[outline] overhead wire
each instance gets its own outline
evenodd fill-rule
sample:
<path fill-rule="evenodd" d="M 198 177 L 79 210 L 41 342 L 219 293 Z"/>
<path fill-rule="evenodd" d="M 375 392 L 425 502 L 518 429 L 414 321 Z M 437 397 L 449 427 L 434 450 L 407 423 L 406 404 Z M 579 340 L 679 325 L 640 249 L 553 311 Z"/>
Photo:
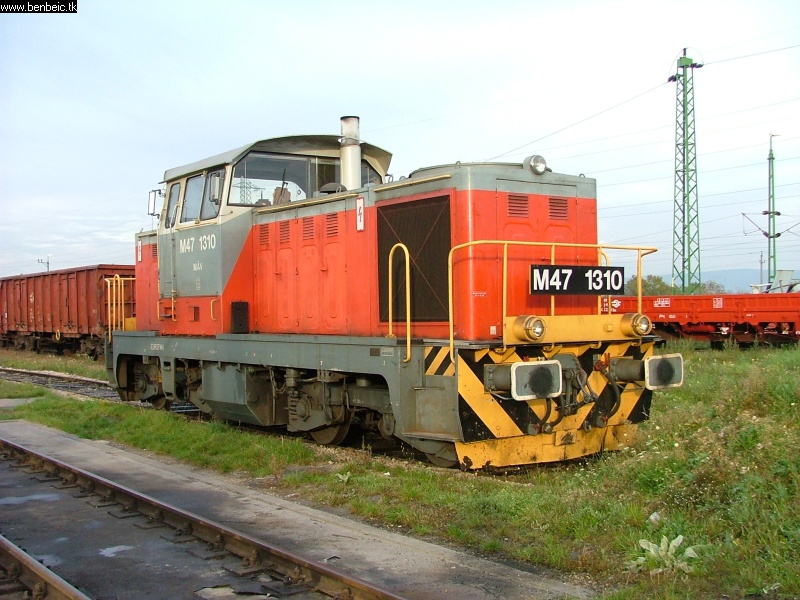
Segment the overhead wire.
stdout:
<path fill-rule="evenodd" d="M 635 95 L 623 101 L 559 129 L 519 146 L 484 160 L 489 161 L 509 155 L 521 149 L 565 131 L 626 104 L 650 93 L 669 82 L 663 82 L 651 88 Z M 706 62 L 704 66 L 748 58 L 761 55 L 800 47 L 800 44 L 781 48 L 775 49 L 711 62 Z"/>
<path fill-rule="evenodd" d="M 781 48 L 763 51 L 726 59 L 722 59 L 715 61 L 705 62 L 704 65 L 708 65 L 719 64 L 753 57 L 796 48 L 800 48 L 800 43 L 795 45 L 789 46 Z"/>
<path fill-rule="evenodd" d="M 661 130 L 668 130 L 672 132 L 671 128 L 665 125 L 660 127 L 641 130 L 579 142 L 542 148 L 539 152 L 546 152 L 563 148 L 570 148 L 636 135 L 650 133 Z M 674 144 L 674 139 L 670 138 L 640 144 L 636 144 L 609 149 L 605 148 L 595 151 L 556 157 L 556 160 L 568 160 L 612 152 L 616 152 L 660 144 Z M 751 112 L 800 101 L 800 97 L 777 102 L 706 117 L 702 120 L 705 122 L 742 113 Z M 758 147 L 758 143 L 749 145 L 701 153 L 701 157 L 742 149 Z M 728 133 L 732 130 L 747 127 L 752 127 L 754 123 L 744 123 L 734 127 L 728 126 L 718 130 L 707 132 L 707 136 L 723 132 Z M 791 141 L 799 138 L 783 138 L 783 141 Z"/>
<path fill-rule="evenodd" d="M 619 103 L 591 115 L 572 124 L 550 133 L 537 139 L 490 158 L 484 160 L 485 163 L 510 154 L 516 151 L 553 136 L 592 119 L 605 113 L 615 109 L 643 96 L 648 94 L 666 84 L 666 81 L 654 87 L 649 89 Z"/>
<path fill-rule="evenodd" d="M 486 160 L 491 160 L 512 154 L 521 149 L 548 138 L 605 113 L 660 88 L 664 84 L 659 85 L 649 89 L 626 100 L 567 126 L 527 143 L 495 156 Z M 800 47 L 800 45 L 795 45 L 787 47 L 736 57 L 728 59 L 705 63 L 708 64 L 714 64 L 747 58 L 764 54 Z M 664 163 L 669 161 L 654 161 L 623 167 L 619 167 L 598 171 L 594 171 L 589 174 L 602 173 L 654 165 Z M 598 188 L 633 184 L 672 178 L 674 175 L 672 172 L 669 176 L 652 178 L 625 182 L 620 182 L 600 185 Z M 760 107 L 735 111 L 714 117 L 712 118 L 719 118 L 736 114 L 750 110 L 757 110 L 796 101 L 800 99 L 796 98 L 795 99 L 785 100 Z M 753 165 L 748 164 L 735 167 L 726 167 L 701 171 L 700 174 L 736 169 L 742 169 Z M 701 155 L 702 156 L 732 151 L 734 149 L 724 149 L 718 151 Z M 646 145 L 652 145 L 664 142 L 652 142 L 636 146 L 640 147 Z M 753 202 L 756 200 L 738 202 L 734 204 L 741 204 Z M 781 160 L 796 160 L 797 156 L 789 159 L 778 159 Z M 585 156 L 593 153 L 578 154 L 578 156 Z M 654 131 L 662 128 L 654 128 L 646 131 Z M 658 213 L 669 212 L 665 210 Z M 755 146 L 745 146 L 744 148 Z M 649 214 L 653 214 L 651 210 Z"/>

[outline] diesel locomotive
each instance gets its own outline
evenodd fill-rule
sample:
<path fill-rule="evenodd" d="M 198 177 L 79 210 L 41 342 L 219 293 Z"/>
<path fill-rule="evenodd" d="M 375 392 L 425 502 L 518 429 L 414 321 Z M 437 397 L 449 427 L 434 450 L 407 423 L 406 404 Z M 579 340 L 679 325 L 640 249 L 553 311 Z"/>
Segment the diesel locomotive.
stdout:
<path fill-rule="evenodd" d="M 626 445 L 637 423 L 649 417 L 652 390 L 681 385 L 684 373 L 681 355 L 654 356 L 650 320 L 638 310 L 618 315 L 602 308 L 602 298 L 622 292 L 625 271 L 609 262 L 610 251 L 631 253 L 640 274 L 642 258 L 656 249 L 599 245 L 597 239 L 596 182 L 591 178 L 554 173 L 538 155 L 517 163 L 459 163 L 420 169 L 396 181 L 388 173 L 391 153 L 360 140 L 358 117 L 343 117 L 341 134 L 269 138 L 165 172 L 162 190 L 151 194 L 151 214 L 159 216 L 158 229 L 136 235 L 136 324 L 114 332 L 105 356 L 109 377 L 123 399 L 163 405 L 176 401 L 189 402 L 216 418 L 307 433 L 317 444 L 341 444 L 352 427 L 362 427 L 404 442 L 424 453 L 434 464 L 469 469 L 495 469 L 577 458 Z"/>

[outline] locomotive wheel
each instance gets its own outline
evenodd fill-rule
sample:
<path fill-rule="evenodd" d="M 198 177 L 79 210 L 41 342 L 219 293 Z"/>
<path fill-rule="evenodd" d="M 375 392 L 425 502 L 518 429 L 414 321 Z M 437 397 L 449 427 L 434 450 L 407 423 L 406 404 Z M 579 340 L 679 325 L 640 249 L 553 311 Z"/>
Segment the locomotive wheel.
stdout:
<path fill-rule="evenodd" d="M 350 425 L 349 419 L 347 422 L 321 429 L 313 430 L 309 432 L 312 438 L 317 444 L 324 445 L 338 445 L 343 442 L 349 431 Z"/>
<path fill-rule="evenodd" d="M 453 468 L 458 464 L 458 460 L 454 460 L 440 457 L 435 454 L 426 454 L 427 459 L 434 465 L 439 467 L 446 468 Z"/>
<path fill-rule="evenodd" d="M 454 447 L 455 446 L 447 445 L 435 453 L 427 453 L 425 454 L 427 458 L 433 465 L 444 468 L 452 468 L 458 465 L 459 463 Z"/>
<path fill-rule="evenodd" d="M 166 396 L 160 396 L 151 401 L 153 408 L 161 410 L 161 409 L 168 410 L 170 409 L 172 402 L 167 400 Z"/>

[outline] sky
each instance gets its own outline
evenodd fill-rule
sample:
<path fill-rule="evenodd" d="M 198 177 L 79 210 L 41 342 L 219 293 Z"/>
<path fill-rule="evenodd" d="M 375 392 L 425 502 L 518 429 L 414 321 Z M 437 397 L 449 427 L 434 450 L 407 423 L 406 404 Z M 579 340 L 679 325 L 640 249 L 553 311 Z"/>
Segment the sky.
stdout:
<path fill-rule="evenodd" d="M 658 247 L 660 252 L 645 259 L 645 274 L 670 275 L 672 266 L 677 85 L 668 81 L 682 52 L 704 67 L 694 70 L 701 271 L 766 268 L 767 251 L 768 161 L 771 140 L 774 154 L 778 269 L 800 270 L 800 4 L 794 0 L 737 1 L 561 0 L 554 2 L 503 0 L 407 0 L 403 1 L 315 0 L 78 0 L 78 14 L 0 14 L 0 277 L 102 263 L 133 264 L 135 233 L 155 227 L 147 211 L 148 192 L 159 187 L 165 171 L 260 139 L 293 134 L 340 134 L 340 116 L 359 115 L 363 140 L 394 153 L 390 171 L 396 179 L 426 165 L 490 160 L 520 162 L 531 154 L 543 155 L 552 171 L 597 178 L 600 242 Z"/>

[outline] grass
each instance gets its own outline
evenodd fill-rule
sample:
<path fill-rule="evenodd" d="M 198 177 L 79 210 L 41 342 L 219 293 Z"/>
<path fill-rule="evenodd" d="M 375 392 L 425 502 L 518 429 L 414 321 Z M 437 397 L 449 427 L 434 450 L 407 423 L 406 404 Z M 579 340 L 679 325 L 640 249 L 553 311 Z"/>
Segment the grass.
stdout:
<path fill-rule="evenodd" d="M 8 368 L 16 368 L 40 370 L 48 370 L 97 379 L 107 380 L 107 375 L 103 361 L 93 361 L 84 355 L 70 355 L 40 354 L 16 351 L 0 347 L 0 366 Z"/>
<path fill-rule="evenodd" d="M 57 428 L 86 439 L 109 440 L 166 455 L 200 466 L 226 473 L 242 471 L 253 477 L 262 477 L 279 473 L 296 465 L 307 465 L 317 460 L 313 449 L 297 439 L 257 435 L 220 422 L 199 420 L 189 421 L 171 413 L 109 402 L 65 398 L 48 391 L 35 402 L 4 413 L 0 412 L 0 419 L 21 418 Z M 20 384 L 4 383 L 4 387 L 12 387 Z"/>
<path fill-rule="evenodd" d="M 27 418 L 87 437 L 108 439 L 180 458 L 190 463 L 262 479 L 264 488 L 406 533 L 458 545 L 493 558 L 542 565 L 587 578 L 604 598 L 619 600 L 645 598 L 796 597 L 800 595 L 800 516 L 797 506 L 800 483 L 800 383 L 800 353 L 797 349 L 699 350 L 685 344 L 665 350 L 683 352 L 686 363 L 684 387 L 656 394 L 650 421 L 642 425 L 628 449 L 583 461 L 542 467 L 504 477 L 439 470 L 362 453 L 310 447 L 293 438 L 269 438 L 214 422 L 188 422 L 168 414 L 108 403 L 66 400 L 47 393 L 34 403 L 0 414 L 0 418 Z M 669 556 L 645 551 L 639 541 L 677 540 L 681 535 L 683 543 Z M 678 560 L 689 546 L 698 558 Z M 637 561 L 647 569 L 630 569 Z"/>
<path fill-rule="evenodd" d="M 9 382 L 0 379 L 0 398 L 9 399 L 37 398 L 42 397 L 46 394 L 45 389 L 39 386 L 28 384 L 21 384 Z"/>

